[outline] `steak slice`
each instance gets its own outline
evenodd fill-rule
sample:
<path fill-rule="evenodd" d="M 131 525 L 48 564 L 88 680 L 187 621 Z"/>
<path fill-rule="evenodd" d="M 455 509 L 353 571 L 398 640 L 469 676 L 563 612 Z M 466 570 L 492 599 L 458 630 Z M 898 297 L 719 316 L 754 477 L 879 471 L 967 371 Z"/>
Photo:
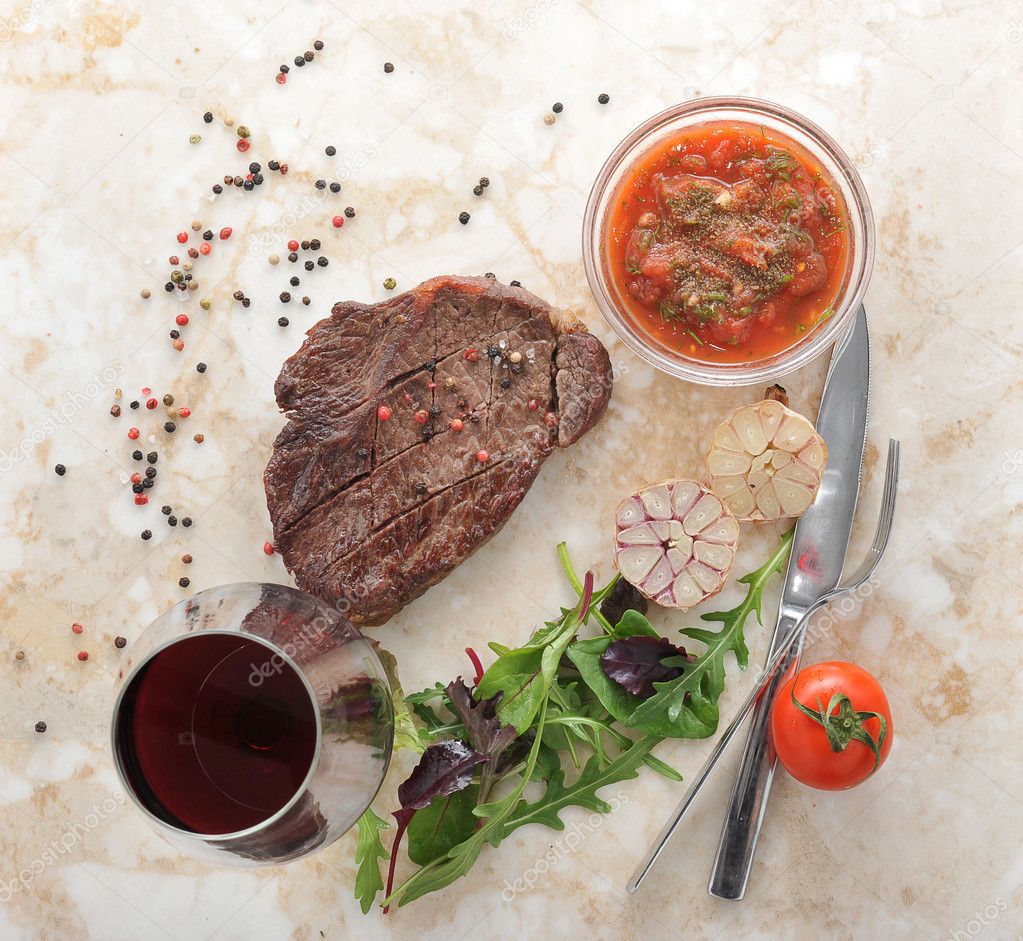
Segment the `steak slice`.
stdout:
<path fill-rule="evenodd" d="M 612 385 L 610 363 L 603 345 L 579 326 L 559 323 L 551 307 L 529 292 L 485 278 L 438 277 L 381 304 L 340 303 L 308 333 L 301 349 L 286 361 L 275 385 L 276 400 L 289 421 L 277 438 L 263 478 L 276 546 L 300 588 L 334 604 L 356 624 L 381 624 L 455 568 L 500 529 L 520 502 L 555 446 L 569 446 L 594 425 L 606 408 Z"/>

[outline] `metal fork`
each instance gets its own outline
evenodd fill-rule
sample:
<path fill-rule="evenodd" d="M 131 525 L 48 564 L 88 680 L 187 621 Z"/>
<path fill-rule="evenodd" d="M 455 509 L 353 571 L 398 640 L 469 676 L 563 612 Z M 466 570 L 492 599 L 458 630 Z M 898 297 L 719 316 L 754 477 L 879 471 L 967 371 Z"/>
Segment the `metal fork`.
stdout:
<path fill-rule="evenodd" d="M 637 869 L 626 888 L 630 895 L 637 890 L 681 822 L 724 752 L 764 691 L 768 688 L 774 675 L 785 661 L 793 645 L 802 639 L 810 616 L 832 601 L 862 586 L 873 574 L 888 545 L 894 518 L 900 459 L 900 442 L 890 438 L 880 513 L 873 541 L 863 561 L 847 579 L 833 589 L 821 595 L 790 630 L 721 737 L 683 797 L 676 810 L 661 832 L 647 856 Z"/>

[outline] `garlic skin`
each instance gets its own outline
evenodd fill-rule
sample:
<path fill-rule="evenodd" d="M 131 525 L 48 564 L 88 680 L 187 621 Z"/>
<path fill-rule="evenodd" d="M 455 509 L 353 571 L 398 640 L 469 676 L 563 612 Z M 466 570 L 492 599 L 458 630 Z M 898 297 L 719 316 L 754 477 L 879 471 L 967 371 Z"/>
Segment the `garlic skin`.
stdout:
<path fill-rule="evenodd" d="M 808 419 L 772 398 L 741 407 L 717 427 L 706 461 L 711 489 L 740 521 L 768 521 L 798 516 L 810 506 L 816 497 L 827 460 L 827 446 Z"/>
<path fill-rule="evenodd" d="M 721 590 L 732 567 L 739 529 L 736 519 L 717 497 L 696 480 L 678 479 L 644 488 L 621 502 L 616 513 L 615 563 L 622 576 L 647 598 L 661 605 L 685 610 L 698 604 Z"/>

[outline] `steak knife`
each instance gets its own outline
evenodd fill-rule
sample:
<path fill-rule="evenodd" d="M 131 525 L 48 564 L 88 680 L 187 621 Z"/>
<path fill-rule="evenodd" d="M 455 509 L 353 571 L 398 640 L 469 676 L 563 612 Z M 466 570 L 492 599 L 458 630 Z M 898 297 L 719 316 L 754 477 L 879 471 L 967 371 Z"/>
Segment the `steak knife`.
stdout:
<path fill-rule="evenodd" d="M 775 654 L 791 631 L 815 601 L 839 583 L 847 553 L 858 496 L 867 421 L 869 382 L 869 341 L 865 309 L 859 307 L 853 325 L 834 350 L 816 425 L 828 448 L 828 458 L 817 499 L 797 520 L 770 654 Z M 797 666 L 804 638 L 799 637 L 755 708 L 727 810 L 709 886 L 710 895 L 733 901 L 744 897 L 766 809 L 777 758 L 768 740 L 767 730 L 770 707 L 775 694 Z"/>

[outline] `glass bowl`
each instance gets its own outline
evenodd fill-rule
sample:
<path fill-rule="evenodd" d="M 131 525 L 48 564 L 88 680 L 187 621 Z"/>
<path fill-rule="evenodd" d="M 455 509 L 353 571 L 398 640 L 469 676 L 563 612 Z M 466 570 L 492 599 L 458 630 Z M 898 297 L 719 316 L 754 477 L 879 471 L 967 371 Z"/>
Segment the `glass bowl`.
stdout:
<path fill-rule="evenodd" d="M 682 103 L 655 115 L 628 134 L 605 162 L 592 188 L 586 208 L 583 232 L 584 265 L 589 285 L 600 310 L 613 329 L 635 353 L 664 372 L 705 386 L 738 386 L 771 382 L 809 363 L 831 347 L 848 329 L 865 293 L 874 260 L 875 238 L 873 218 L 867 194 L 854 164 L 837 143 L 820 127 L 792 110 L 764 100 L 738 97 L 709 97 Z M 833 315 L 780 352 L 739 363 L 711 363 L 692 358 L 668 346 L 636 325 L 620 289 L 611 276 L 608 255 L 610 215 L 626 174 L 643 155 L 682 130 L 707 123 L 731 121 L 760 124 L 793 140 L 813 157 L 827 173 L 844 200 L 847 209 L 849 245 L 847 268 L 835 299 Z"/>

